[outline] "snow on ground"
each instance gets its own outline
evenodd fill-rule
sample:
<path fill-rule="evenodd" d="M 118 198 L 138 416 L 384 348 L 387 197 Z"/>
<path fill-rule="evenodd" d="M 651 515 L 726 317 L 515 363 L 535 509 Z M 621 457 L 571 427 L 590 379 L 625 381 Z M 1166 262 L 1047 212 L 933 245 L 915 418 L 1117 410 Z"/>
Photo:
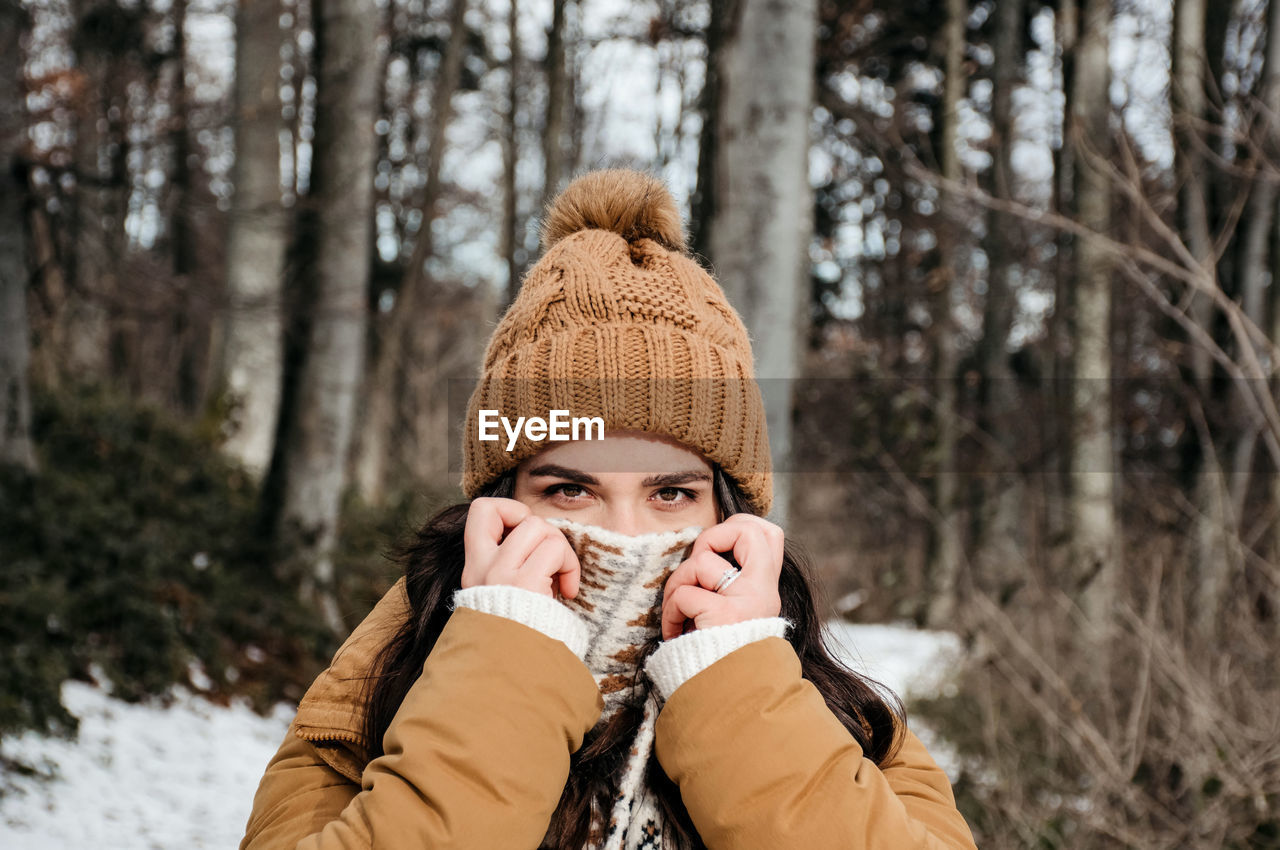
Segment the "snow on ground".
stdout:
<path fill-rule="evenodd" d="M 828 624 L 829 644 L 837 656 L 856 670 L 874 679 L 905 699 L 910 695 L 934 693 L 947 686 L 947 673 L 962 650 L 959 637 L 949 632 L 919 630 L 907 625 L 853 624 L 841 621 L 832 621 Z"/>
<path fill-rule="evenodd" d="M 69 681 L 62 686 L 63 703 L 81 721 L 78 743 L 29 734 L 0 740 L 0 755 L 25 761 L 57 777 L 46 784 L 30 777 L 0 776 L 0 846 L 6 850 L 76 850 L 90 846 L 102 850 L 150 850 L 154 848 L 236 848 L 242 835 L 258 780 L 283 737 L 297 706 L 280 703 L 268 718 L 256 715 L 242 702 L 224 708 L 176 686 L 171 707 L 127 704 L 88 684 Z M 873 677 L 903 696 L 947 686 L 938 674 L 949 667 L 948 655 L 958 650 L 958 640 L 948 633 L 924 632 L 903 626 L 832 624 L 832 640 L 846 664 Z M 910 725 L 953 779 L 953 756 L 919 724 Z"/>
<path fill-rule="evenodd" d="M 925 696 L 941 693 L 950 697 L 956 686 L 947 679 L 962 656 L 963 650 L 958 636 L 949 632 L 919 630 L 905 625 L 854 624 L 832 620 L 828 625 L 829 647 L 838 658 L 853 669 L 870 677 L 891 690 L 905 702 L 912 696 Z M 954 782 L 960 774 L 960 759 L 953 749 L 924 724 L 909 715 L 906 724 L 921 740 L 932 757 Z"/>
<path fill-rule="evenodd" d="M 0 801 L 0 846 L 9 850 L 77 850 L 90 847 L 111 850 L 163 848 L 236 848 L 243 833 L 259 777 L 283 738 L 296 707 L 281 703 L 269 718 L 260 717 L 242 703 L 224 708 L 176 687 L 172 693 L 177 699 L 170 708 L 125 703 L 88 684 L 68 680 L 62 688 L 63 704 L 81 720 L 78 743 L 29 734 L 0 740 L 0 753 L 57 774 L 58 778 L 47 785 L 31 779 L 7 776 L 0 784 L 10 786 Z"/>

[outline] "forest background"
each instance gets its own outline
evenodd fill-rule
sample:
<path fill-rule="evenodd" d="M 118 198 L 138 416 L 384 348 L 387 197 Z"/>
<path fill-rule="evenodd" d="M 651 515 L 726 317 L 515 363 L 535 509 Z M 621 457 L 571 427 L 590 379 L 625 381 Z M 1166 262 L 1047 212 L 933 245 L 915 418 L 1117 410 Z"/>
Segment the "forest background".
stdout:
<path fill-rule="evenodd" d="M 387 554 L 435 509 L 459 497 L 448 396 L 474 377 L 483 342 L 536 254 L 539 212 L 574 173 L 619 164 L 662 175 L 682 205 L 695 254 L 714 271 L 752 331 L 781 494 L 774 516 L 812 554 L 829 614 L 866 622 L 905 619 L 962 635 L 968 659 L 941 695 L 909 706 L 964 755 L 956 797 L 982 848 L 1280 848 L 1280 374 L 1280 0 L 820 0 L 816 2 L 540 0 L 0 0 L 0 731 L 75 732 L 57 688 L 98 669 L 135 700 L 182 681 L 217 699 L 294 700 L 399 573 Z"/>

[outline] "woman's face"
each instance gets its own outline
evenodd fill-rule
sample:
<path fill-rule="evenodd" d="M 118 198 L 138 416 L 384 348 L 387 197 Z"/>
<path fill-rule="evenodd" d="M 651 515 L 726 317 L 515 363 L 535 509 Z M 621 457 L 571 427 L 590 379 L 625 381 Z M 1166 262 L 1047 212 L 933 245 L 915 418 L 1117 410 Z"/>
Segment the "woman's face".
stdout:
<path fill-rule="evenodd" d="M 628 536 L 673 530 L 693 525 L 710 526 L 717 524 L 717 511 L 712 490 L 712 467 L 700 455 L 671 438 L 643 431 L 613 431 L 600 440 L 578 440 L 555 444 L 517 466 L 514 498 L 528 505 L 537 517 L 565 517 L 579 523 L 600 526 Z"/>

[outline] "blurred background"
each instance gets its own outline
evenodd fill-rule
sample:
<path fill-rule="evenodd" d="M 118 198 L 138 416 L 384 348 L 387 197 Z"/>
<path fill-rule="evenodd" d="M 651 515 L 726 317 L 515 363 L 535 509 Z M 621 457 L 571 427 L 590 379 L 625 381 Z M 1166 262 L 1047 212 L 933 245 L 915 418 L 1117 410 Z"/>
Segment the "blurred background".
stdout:
<path fill-rule="evenodd" d="M 97 684 L 128 704 L 163 704 L 178 692 L 283 718 L 346 635 L 400 574 L 389 554 L 434 510 L 461 497 L 449 458 L 449 384 L 474 377 L 486 337 L 538 253 L 541 209 L 576 172 L 621 164 L 663 176 L 681 204 L 694 252 L 715 273 L 750 327 L 768 403 L 782 525 L 811 554 L 832 620 L 949 632 L 963 648 L 947 682 L 912 696 L 909 717 L 945 742 L 958 801 L 981 848 L 1280 848 L 1280 358 L 1280 0 L 945 0 L 769 2 L 754 0 L 0 0 L 0 735 L 0 797 L 10 827 L 35 807 L 28 782 L 48 779 L 31 742 L 75 734 L 67 683 Z M 246 765 L 231 833 L 238 829 L 281 724 Z"/>

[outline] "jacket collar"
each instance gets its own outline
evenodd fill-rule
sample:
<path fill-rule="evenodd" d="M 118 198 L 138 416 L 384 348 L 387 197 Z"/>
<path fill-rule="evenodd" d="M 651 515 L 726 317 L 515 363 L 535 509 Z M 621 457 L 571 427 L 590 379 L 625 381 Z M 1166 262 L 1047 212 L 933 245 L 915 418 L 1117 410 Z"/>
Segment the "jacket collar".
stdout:
<path fill-rule="evenodd" d="M 330 664 L 314 681 L 301 700 L 290 730 L 297 736 L 312 742 L 342 742 L 355 750 L 362 763 L 369 744 L 364 731 L 366 711 L 361 695 L 365 680 L 370 676 L 376 654 L 394 635 L 409 616 L 410 608 L 405 588 L 405 580 L 402 576 L 383 597 L 340 647 Z"/>

